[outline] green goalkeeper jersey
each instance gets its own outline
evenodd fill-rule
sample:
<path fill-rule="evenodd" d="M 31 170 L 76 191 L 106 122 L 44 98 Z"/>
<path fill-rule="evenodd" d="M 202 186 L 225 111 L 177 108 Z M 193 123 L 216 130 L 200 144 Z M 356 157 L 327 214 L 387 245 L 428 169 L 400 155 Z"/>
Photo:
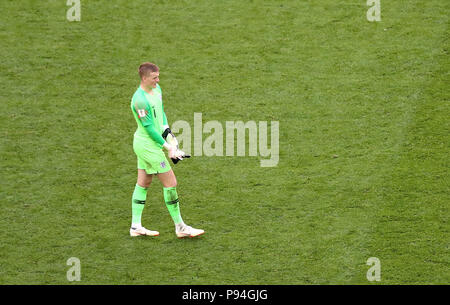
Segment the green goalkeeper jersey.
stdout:
<path fill-rule="evenodd" d="M 139 85 L 139 87 L 134 94 L 131 101 L 131 109 L 138 126 L 134 136 L 136 140 L 142 140 L 148 148 L 161 149 L 165 141 L 162 137 L 162 134 L 164 130 L 164 126 L 168 125 L 166 116 L 164 112 L 162 97 L 162 91 L 158 83 L 156 87 L 152 89 L 153 94 L 146 93 Z"/>

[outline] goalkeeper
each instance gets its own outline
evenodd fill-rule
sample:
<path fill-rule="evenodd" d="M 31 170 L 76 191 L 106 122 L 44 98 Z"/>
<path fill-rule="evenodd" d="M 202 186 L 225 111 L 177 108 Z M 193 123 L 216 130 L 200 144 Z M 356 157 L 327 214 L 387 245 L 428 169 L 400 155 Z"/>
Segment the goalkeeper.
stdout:
<path fill-rule="evenodd" d="M 176 189 L 177 183 L 175 175 L 164 153 L 163 148 L 167 151 L 174 164 L 188 156 L 179 149 L 175 138 L 169 128 L 162 101 L 162 92 L 159 84 L 159 68 L 153 63 L 144 63 L 139 67 L 140 85 L 132 97 L 131 108 L 133 115 L 137 123 L 137 129 L 134 135 L 133 148 L 137 158 L 138 178 L 132 197 L 132 222 L 130 230 L 130 236 L 146 235 L 151 236 L 158 236 L 160 232 L 148 230 L 141 225 L 141 217 L 145 205 L 148 189 L 154 176 L 160 180 L 163 186 L 164 201 L 175 225 L 175 232 L 178 238 L 199 236 L 205 231 L 193 228 L 184 223 L 180 213 L 179 200 Z"/>

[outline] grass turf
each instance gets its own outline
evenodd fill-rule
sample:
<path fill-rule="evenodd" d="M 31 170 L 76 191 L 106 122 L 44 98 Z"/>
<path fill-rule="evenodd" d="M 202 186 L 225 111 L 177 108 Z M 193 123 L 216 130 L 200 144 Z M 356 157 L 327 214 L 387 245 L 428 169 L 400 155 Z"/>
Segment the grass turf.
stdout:
<path fill-rule="evenodd" d="M 81 1 L 81 22 L 66 21 L 66 1 L 1 1 L 0 63 L 1 203 L 0 284 L 66 284 L 67 259 L 74 256 L 81 260 L 81 284 L 368 284 L 366 259 L 377 256 L 381 262 L 381 284 L 440 284 L 449 282 L 448 230 L 449 114 L 448 3 L 444 1 L 382 1 L 381 22 L 367 22 L 365 1 Z M 128 231 L 131 219 L 131 197 L 136 177 L 136 162 L 131 140 L 135 127 L 128 103 L 138 84 L 137 67 L 144 60 L 158 63 L 168 121 L 185 120 L 193 126 L 193 112 L 203 113 L 203 121 L 280 121 L 280 161 L 277 167 L 261 168 L 258 157 L 194 157 L 175 166 L 183 218 L 188 223 L 207 231 L 200 239 L 178 240 L 163 201 L 161 183 L 152 183 L 142 224 L 162 232 L 158 238 L 129 238 Z"/>

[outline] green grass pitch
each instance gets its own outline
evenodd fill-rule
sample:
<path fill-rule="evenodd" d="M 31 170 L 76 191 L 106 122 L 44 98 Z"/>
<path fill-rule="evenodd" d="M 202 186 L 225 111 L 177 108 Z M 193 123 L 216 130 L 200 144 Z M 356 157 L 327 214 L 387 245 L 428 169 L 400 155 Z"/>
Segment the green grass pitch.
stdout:
<path fill-rule="evenodd" d="M 81 21 L 68 22 L 66 1 L 0 1 L 0 136 L 0 206 L 0 284 L 449 284 L 449 67 L 449 1 L 381 0 L 381 22 L 369 22 L 366 17 L 368 7 L 365 0 L 243 1 L 176 0 L 96 1 L 81 0 Z M 184 221 L 207 232 L 199 239 L 180 240 L 175 237 L 174 228 L 163 201 L 162 186 L 156 179 L 150 188 L 142 224 L 161 233 L 158 238 L 131 238 L 128 233 L 131 219 L 131 197 L 136 179 L 136 161 L 131 142 L 136 125 L 129 109 L 130 99 L 138 85 L 137 67 L 144 61 L 155 62 L 161 68 L 160 81 L 169 122 L 184 120 L 193 125 L 194 112 L 202 113 L 204 121 L 280 121 L 280 160 L 276 167 L 259 167 L 261 156 L 197 156 L 174 166 Z M 369 282 L 366 276 L 369 257 L 378 257 L 381 265 L 381 282 Z M 81 282 L 67 281 L 68 258 L 77 256 L 81 263 Z"/>

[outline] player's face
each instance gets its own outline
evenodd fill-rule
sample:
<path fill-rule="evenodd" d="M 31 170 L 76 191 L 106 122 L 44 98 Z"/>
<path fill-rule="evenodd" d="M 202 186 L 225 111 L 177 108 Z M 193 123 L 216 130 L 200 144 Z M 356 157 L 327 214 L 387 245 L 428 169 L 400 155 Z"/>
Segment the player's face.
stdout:
<path fill-rule="evenodd" d="M 159 72 L 151 72 L 149 75 L 144 77 L 143 80 L 145 86 L 152 88 L 156 88 L 156 86 L 159 81 Z"/>

